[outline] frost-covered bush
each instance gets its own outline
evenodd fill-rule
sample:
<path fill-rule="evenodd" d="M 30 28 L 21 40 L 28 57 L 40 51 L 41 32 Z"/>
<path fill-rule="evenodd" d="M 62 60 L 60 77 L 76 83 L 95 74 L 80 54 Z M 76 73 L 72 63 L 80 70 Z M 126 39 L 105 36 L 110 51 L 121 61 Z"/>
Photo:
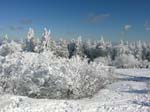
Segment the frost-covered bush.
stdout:
<path fill-rule="evenodd" d="M 9 54 L 11 54 L 15 52 L 19 52 L 22 51 L 22 45 L 13 41 L 9 42 L 11 43 L 6 43 L 0 46 L 0 54 L 1 56 L 5 56 Z"/>
<path fill-rule="evenodd" d="M 119 68 L 131 68 L 138 67 L 140 63 L 139 62 L 134 56 L 129 54 L 129 55 L 128 55 L 125 54 L 121 55 L 115 58 L 113 65 Z"/>
<path fill-rule="evenodd" d="M 86 58 L 85 60 L 81 60 L 78 56 L 71 59 L 60 58 L 56 58 L 51 52 L 44 52 L 39 54 L 37 53 L 21 52 L 17 52 L 11 55 L 8 55 L 0 60 L 1 65 L 0 66 L 0 85 L 2 92 L 5 92 L 19 95 L 23 95 L 31 97 L 42 98 L 80 98 L 84 97 L 91 96 L 95 93 L 101 88 L 103 87 L 112 80 L 111 75 L 107 68 L 100 63 L 98 64 L 94 62 L 88 64 Z"/>
<path fill-rule="evenodd" d="M 99 57 L 97 58 L 96 59 L 95 57 L 94 62 L 98 63 L 102 63 L 107 66 L 110 65 L 111 65 L 111 58 L 109 57 Z"/>

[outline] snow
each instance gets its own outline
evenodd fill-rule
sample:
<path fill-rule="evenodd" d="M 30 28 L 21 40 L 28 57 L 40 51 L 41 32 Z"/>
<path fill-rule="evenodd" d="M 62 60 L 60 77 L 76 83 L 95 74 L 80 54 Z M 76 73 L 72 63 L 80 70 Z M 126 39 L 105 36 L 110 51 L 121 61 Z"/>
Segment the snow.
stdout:
<path fill-rule="evenodd" d="M 71 100 L 63 99 L 65 100 L 45 99 L 35 99 L 22 96 L 18 96 L 7 94 L 2 94 L 0 97 L 0 112 L 150 112 L 150 69 L 116 69 L 115 72 L 117 73 L 116 76 L 118 79 L 117 81 L 100 90 L 97 94 L 90 98 L 86 98 L 77 100 Z"/>

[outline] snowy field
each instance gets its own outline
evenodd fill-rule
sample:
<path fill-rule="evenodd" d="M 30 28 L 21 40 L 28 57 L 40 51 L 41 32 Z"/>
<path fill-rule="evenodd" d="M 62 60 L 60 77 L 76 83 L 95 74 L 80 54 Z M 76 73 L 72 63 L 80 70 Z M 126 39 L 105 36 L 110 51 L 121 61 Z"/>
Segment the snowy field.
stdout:
<path fill-rule="evenodd" d="M 1 16 L 0 23 L 0 112 L 150 112 L 150 30 L 150 0 L 0 0 L 0 12 Z"/>
<path fill-rule="evenodd" d="M 119 80 L 115 82 L 101 90 L 91 98 L 86 98 L 78 100 L 68 100 L 38 99 L 34 99 L 26 97 L 21 96 L 3 95 L 0 96 L 0 112 L 150 112 L 150 70 L 148 69 L 116 69 L 116 76 Z"/>

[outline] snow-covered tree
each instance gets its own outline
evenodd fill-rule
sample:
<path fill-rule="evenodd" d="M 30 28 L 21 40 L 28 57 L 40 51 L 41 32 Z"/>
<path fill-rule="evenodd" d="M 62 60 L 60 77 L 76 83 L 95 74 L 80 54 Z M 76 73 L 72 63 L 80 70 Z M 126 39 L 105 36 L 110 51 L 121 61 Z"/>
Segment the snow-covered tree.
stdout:
<path fill-rule="evenodd" d="M 135 43 L 134 55 L 139 61 L 142 60 L 142 52 L 143 50 L 141 41 L 140 40 Z"/>
<path fill-rule="evenodd" d="M 8 41 L 8 35 L 6 34 L 5 33 L 4 40 Z"/>
<path fill-rule="evenodd" d="M 59 57 L 63 57 L 68 58 L 69 56 L 68 46 L 67 41 L 66 41 L 62 39 L 61 39 L 56 43 L 58 44 L 54 46 L 55 43 L 52 43 L 53 47 L 52 46 L 54 54 Z M 55 47 L 55 51 L 54 49 Z"/>
<path fill-rule="evenodd" d="M 32 51 L 33 52 L 35 48 L 36 44 L 36 39 L 34 37 L 34 30 L 31 28 L 29 28 L 29 30 L 27 34 L 26 45 L 25 46 L 25 50 L 30 51 Z"/>
<path fill-rule="evenodd" d="M 2 39 L 2 44 L 4 44 L 8 43 L 8 36 L 9 35 L 5 34 L 3 40 Z"/>
<path fill-rule="evenodd" d="M 29 28 L 29 30 L 27 34 L 27 41 L 30 41 L 33 37 L 34 39 L 34 30 L 31 28 Z"/>
<path fill-rule="evenodd" d="M 70 43 L 68 45 L 69 57 L 70 58 L 76 54 L 77 48 L 76 43 L 74 39 L 72 39 Z"/>
<path fill-rule="evenodd" d="M 75 55 L 79 55 L 80 57 L 84 57 L 84 51 L 82 39 L 82 36 L 79 36 L 76 41 L 76 51 Z"/>
<path fill-rule="evenodd" d="M 83 47 L 84 49 L 88 49 L 92 47 L 92 43 L 90 39 L 89 39 L 83 43 Z"/>
<path fill-rule="evenodd" d="M 44 49 L 48 48 L 50 43 L 51 36 L 51 32 L 50 29 L 48 31 L 47 28 L 44 28 L 44 32 L 42 38 L 42 43 L 44 47 Z"/>
<path fill-rule="evenodd" d="M 106 47 L 106 43 L 105 43 L 103 35 L 102 35 L 100 40 L 97 44 L 96 48 L 98 48 L 105 49 Z"/>

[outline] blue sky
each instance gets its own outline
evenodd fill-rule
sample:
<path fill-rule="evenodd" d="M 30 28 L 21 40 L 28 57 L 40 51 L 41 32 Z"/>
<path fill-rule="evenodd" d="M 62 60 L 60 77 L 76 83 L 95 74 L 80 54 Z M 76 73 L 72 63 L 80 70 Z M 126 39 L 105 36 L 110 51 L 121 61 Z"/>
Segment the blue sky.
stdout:
<path fill-rule="evenodd" d="M 119 41 L 120 39 L 132 41 L 137 40 L 150 40 L 150 0 L 0 0 L 0 39 L 6 32 L 10 38 L 25 38 L 27 32 L 29 27 L 35 28 L 36 37 L 40 37 L 44 28 L 45 27 L 50 28 L 52 32 L 52 37 L 57 39 L 60 38 L 70 39 L 78 37 L 80 35 L 85 39 L 89 38 L 92 39 L 100 39 L 101 34 L 108 40 L 115 41 Z"/>

